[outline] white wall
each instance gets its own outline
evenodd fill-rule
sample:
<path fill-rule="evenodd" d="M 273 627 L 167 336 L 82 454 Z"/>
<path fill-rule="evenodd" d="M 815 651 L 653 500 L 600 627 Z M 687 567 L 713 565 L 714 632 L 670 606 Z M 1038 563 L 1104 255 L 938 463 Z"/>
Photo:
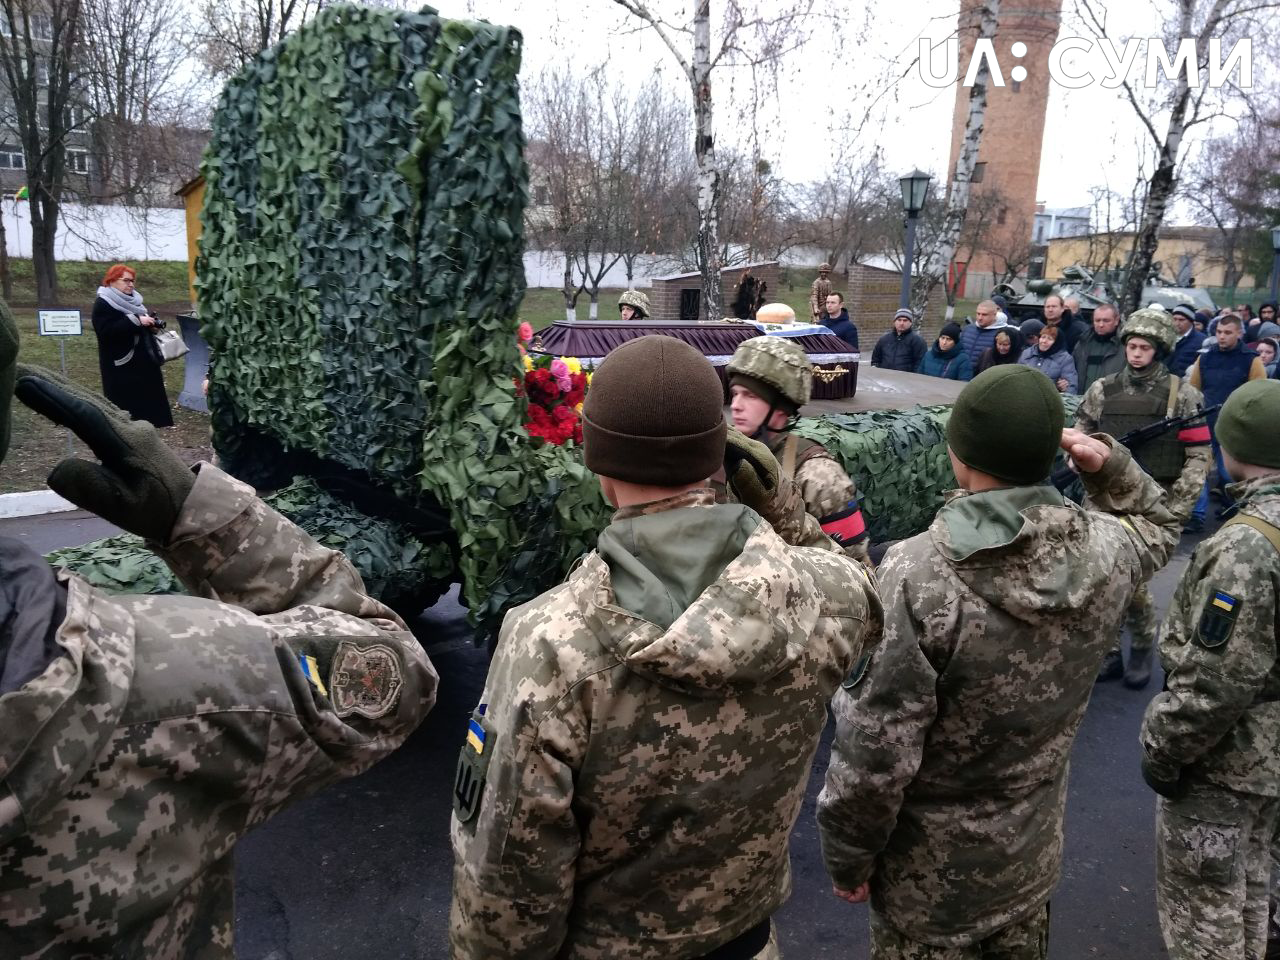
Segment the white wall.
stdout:
<path fill-rule="evenodd" d="M 67 204 L 62 205 L 55 244 L 57 260 L 146 260 L 150 259 L 187 261 L 184 213 L 183 209 L 157 208 L 146 211 L 118 206 Z M 31 257 L 32 241 L 29 201 L 0 201 L 5 229 L 7 250 L 10 256 Z"/>

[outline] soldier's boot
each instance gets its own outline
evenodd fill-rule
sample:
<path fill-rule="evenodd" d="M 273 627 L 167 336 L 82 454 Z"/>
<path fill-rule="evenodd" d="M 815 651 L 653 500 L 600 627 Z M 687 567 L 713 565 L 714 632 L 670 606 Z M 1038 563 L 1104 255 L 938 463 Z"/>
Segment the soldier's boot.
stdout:
<path fill-rule="evenodd" d="M 1151 673 L 1152 651 L 1150 647 L 1143 648 L 1131 647 L 1129 660 L 1123 671 L 1123 682 L 1126 687 L 1132 689 L 1141 689 L 1146 687 L 1150 680 Z"/>
<path fill-rule="evenodd" d="M 1151 672 L 1152 650 L 1155 643 L 1158 629 L 1154 599 L 1147 584 L 1143 583 L 1138 587 L 1126 615 L 1131 641 L 1129 663 L 1124 672 L 1123 683 L 1129 689 L 1143 689 L 1149 683 Z"/>
<path fill-rule="evenodd" d="M 1119 649 L 1113 649 L 1106 654 L 1103 660 L 1095 682 L 1107 682 L 1119 679 L 1123 676 L 1124 672 L 1123 660 Z"/>

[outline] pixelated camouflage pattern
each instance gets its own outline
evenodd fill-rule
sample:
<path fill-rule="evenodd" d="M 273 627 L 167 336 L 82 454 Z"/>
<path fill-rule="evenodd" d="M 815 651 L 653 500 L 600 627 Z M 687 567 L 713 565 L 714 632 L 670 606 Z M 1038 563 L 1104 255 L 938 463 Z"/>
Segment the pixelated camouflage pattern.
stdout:
<path fill-rule="evenodd" d="M 741 374 L 761 381 L 775 388 L 798 408 L 809 402 L 812 385 L 812 366 L 803 347 L 789 338 L 763 335 L 745 340 L 738 345 L 726 368 L 727 376 Z"/>
<path fill-rule="evenodd" d="M 820 446 L 821 453 L 809 457 L 797 467 L 794 480 L 805 502 L 807 513 L 820 520 L 844 510 L 851 501 L 859 499 L 856 487 L 839 462 Z M 867 565 L 871 563 L 868 549 L 869 537 L 860 540 L 841 544 L 847 555 Z"/>
<path fill-rule="evenodd" d="M 1242 793 L 1202 781 L 1191 785 L 1175 799 L 1158 798 L 1156 835 L 1157 907 L 1161 931 L 1171 960 L 1203 960 L 1210 957 L 1262 959 L 1266 953 L 1268 917 L 1269 850 L 1280 810 L 1280 798 Z"/>
<path fill-rule="evenodd" d="M 196 596 L 107 596 L 67 573 L 67 613 L 57 639 L 65 652 L 39 677 L 0 701 L 0 956 L 195 958 L 232 956 L 232 846 L 243 834 L 290 803 L 336 780 L 358 773 L 398 747 L 434 702 L 437 674 L 395 613 L 365 595 L 359 576 L 341 554 L 323 547 L 259 500 L 251 489 L 205 463 L 161 554 Z M 332 651 L 342 642 L 392 648 L 400 681 L 396 702 L 376 721 L 356 716 L 341 721 L 303 675 L 297 656 L 311 654 L 327 678 Z"/>
<path fill-rule="evenodd" d="M 825 300 L 833 291 L 832 281 L 827 277 L 820 276 L 812 282 L 809 303 L 811 317 L 817 319 L 825 309 Z"/>
<path fill-rule="evenodd" d="M 1173 352 L 1177 341 L 1177 332 L 1170 313 L 1152 308 L 1144 308 L 1133 312 L 1126 319 L 1120 329 L 1120 338 L 1122 342 L 1133 336 L 1138 336 L 1147 340 L 1154 346 L 1162 346 L 1166 352 Z"/>
<path fill-rule="evenodd" d="M 870 911 L 871 955 L 875 960 L 971 960 L 979 956 L 985 960 L 1044 960 L 1047 956 L 1049 928 L 1049 910 L 1047 903 L 1028 918 L 1005 927 L 971 947 L 938 946 L 914 940 L 907 934 L 895 929 L 873 910 Z"/>
<path fill-rule="evenodd" d="M 1158 619 L 1155 600 L 1147 582 L 1140 584 L 1131 601 L 1125 615 L 1124 624 L 1129 630 L 1131 642 L 1132 652 L 1150 650 L 1156 642 L 1158 630 Z M 1112 649 L 1119 649 L 1118 645 Z"/>
<path fill-rule="evenodd" d="M 1145 712 L 1140 737 L 1149 762 L 1169 782 L 1181 776 L 1211 782 L 1240 792 L 1272 797 L 1280 796 L 1280 665 L 1277 661 L 1277 601 L 1280 596 L 1280 554 L 1261 533 L 1243 524 L 1226 525 L 1197 546 L 1178 584 L 1165 619 L 1159 645 L 1166 676 L 1166 690 L 1155 697 Z M 1280 473 L 1228 486 L 1228 492 L 1239 502 L 1239 512 L 1280 527 Z M 1229 639 L 1220 646 L 1207 647 L 1198 640 L 1201 616 L 1219 590 L 1235 598 L 1239 607 Z"/>
<path fill-rule="evenodd" d="M 1015 487 L 975 494 L 953 491 L 928 531 L 892 547 L 878 570 L 885 611 L 884 640 L 874 649 L 864 679 L 832 701 L 838 727 L 818 813 L 824 856 L 833 881 L 846 890 L 870 880 L 872 905 L 892 926 L 936 947 L 969 945 L 1029 916 L 1046 902 L 1059 876 L 1069 752 L 1103 654 L 1137 585 L 1165 562 L 1178 536 L 1178 524 L 1163 504 L 1163 492 L 1117 444 L 1103 470 L 1083 478 L 1099 512 L 1083 510 L 1048 487 Z"/>
<path fill-rule="evenodd" d="M 879 632 L 879 603 L 864 571 L 838 551 L 792 547 L 743 505 L 716 505 L 710 490 L 619 512 L 612 526 L 614 545 L 641 540 L 655 513 L 683 512 L 692 535 L 670 547 L 702 565 L 724 549 L 721 571 L 669 629 L 644 621 L 618 605 L 609 566 L 598 552 L 589 553 L 564 584 L 507 615 L 482 698 L 495 747 L 479 814 L 471 823 L 452 822 L 456 872 L 449 934 L 454 958 L 554 957 L 587 960 L 674 960 L 700 956 L 752 928 L 785 901 L 791 889 L 787 842 L 801 803 L 831 694 Z M 740 533 L 744 520 L 751 521 L 740 551 L 725 549 Z"/>
<path fill-rule="evenodd" d="M 1088 433 L 1095 433 L 1100 429 L 1104 414 L 1104 391 L 1108 381 L 1119 380 L 1125 392 L 1132 394 L 1156 392 L 1167 398 L 1168 378 L 1163 376 L 1149 377 L 1136 377 L 1127 365 L 1124 371 L 1099 379 L 1087 389 L 1076 412 L 1075 428 Z M 1165 487 L 1168 498 L 1168 508 L 1184 523 L 1189 518 L 1203 487 L 1211 462 L 1211 446 L 1206 443 L 1184 446 L 1185 461 L 1177 480 Z M 1180 384 L 1173 415 L 1180 417 L 1189 416 L 1203 409 L 1203 396 L 1198 389 L 1184 381 Z"/>

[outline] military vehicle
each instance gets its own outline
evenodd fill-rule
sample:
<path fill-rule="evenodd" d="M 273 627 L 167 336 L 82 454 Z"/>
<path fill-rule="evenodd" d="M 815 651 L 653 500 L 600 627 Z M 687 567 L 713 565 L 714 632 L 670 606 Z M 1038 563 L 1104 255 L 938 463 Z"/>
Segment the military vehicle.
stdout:
<path fill-rule="evenodd" d="M 1000 284 L 992 289 L 992 295 L 1004 295 L 1008 300 L 1005 310 L 1011 321 L 1018 324 L 1027 319 L 1043 319 L 1043 302 L 1051 294 L 1058 294 L 1065 299 L 1074 295 L 1080 302 L 1080 316 L 1087 322 L 1091 321 L 1094 308 L 1102 303 L 1116 302 L 1125 279 L 1124 271 L 1111 271 L 1095 274 L 1078 264 L 1064 269 L 1060 281 L 1037 280 L 1027 281 L 1024 292 L 1019 293 L 1012 284 Z M 1161 263 L 1156 263 L 1141 298 L 1141 306 L 1158 304 L 1168 309 L 1183 303 L 1214 313 L 1217 309 L 1206 289 L 1181 285 L 1160 275 Z"/>

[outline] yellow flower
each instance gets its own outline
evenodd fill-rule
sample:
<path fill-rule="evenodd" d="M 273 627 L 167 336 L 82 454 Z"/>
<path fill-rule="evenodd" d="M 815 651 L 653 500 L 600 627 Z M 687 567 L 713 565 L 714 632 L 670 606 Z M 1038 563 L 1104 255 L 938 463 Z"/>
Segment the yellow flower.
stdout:
<path fill-rule="evenodd" d="M 593 376 L 593 372 L 590 371 L 586 373 L 586 382 L 589 388 L 591 384 Z"/>
<path fill-rule="evenodd" d="M 533 370 L 533 362 L 531 357 L 526 354 L 522 356 L 524 369 L 528 372 Z"/>
<path fill-rule="evenodd" d="M 568 369 L 570 374 L 582 373 L 582 366 L 579 359 L 572 357 L 562 357 Z"/>
<path fill-rule="evenodd" d="M 583 403 L 579 402 L 574 408 L 577 413 L 581 414 L 583 407 Z"/>

